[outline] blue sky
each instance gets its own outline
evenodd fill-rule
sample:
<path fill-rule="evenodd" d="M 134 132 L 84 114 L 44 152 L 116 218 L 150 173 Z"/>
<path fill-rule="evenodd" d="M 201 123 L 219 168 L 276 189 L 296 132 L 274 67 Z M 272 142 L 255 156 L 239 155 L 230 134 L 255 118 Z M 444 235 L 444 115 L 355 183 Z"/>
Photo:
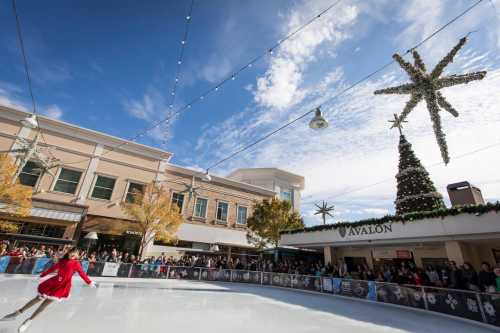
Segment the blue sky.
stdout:
<path fill-rule="evenodd" d="M 404 51 L 469 6 L 473 1 L 425 0 L 344 0 L 334 9 L 268 56 L 168 124 L 151 132 L 139 142 L 160 147 L 174 153 L 173 163 L 191 167 L 204 168 L 294 117 L 326 101 L 323 109 L 332 124 L 325 132 L 314 132 L 306 127 L 308 118 L 213 171 L 223 175 L 238 167 L 279 167 L 306 176 L 302 211 L 308 224 L 320 223 L 313 215 L 313 202 L 324 199 L 337 206 L 336 220 L 355 220 L 393 212 L 397 166 L 397 133 L 389 130 L 387 121 L 404 106 L 407 96 L 373 96 L 373 90 L 407 81 L 399 67 L 392 66 L 344 96 L 329 101 L 337 92 L 388 61 L 393 53 Z M 167 115 L 180 45 L 190 1 L 36 1 L 18 0 L 18 11 L 22 22 L 27 54 L 30 63 L 38 107 L 46 115 L 127 139 Z M 436 63 L 469 31 L 476 30 L 447 73 L 459 73 L 488 69 L 489 73 L 484 81 L 443 90 L 444 94 L 460 113 L 459 119 L 442 114 L 452 160 L 448 167 L 436 166 L 428 170 L 442 194 L 447 183 L 466 180 L 479 184 L 488 200 L 500 199 L 500 181 L 496 172 L 500 157 L 498 147 L 453 160 L 457 156 L 500 141 L 500 65 L 500 32 L 499 15 L 500 1 L 486 1 L 419 49 L 429 68 Z M 290 1 L 249 1 L 197 0 L 194 7 L 174 110 L 202 93 L 332 3 L 326 0 Z M 10 1 L 0 1 L 0 103 L 29 109 L 29 98 L 15 32 L 15 23 Z M 441 160 L 425 105 L 420 105 L 410 116 L 405 133 L 424 164 L 429 166 Z"/>

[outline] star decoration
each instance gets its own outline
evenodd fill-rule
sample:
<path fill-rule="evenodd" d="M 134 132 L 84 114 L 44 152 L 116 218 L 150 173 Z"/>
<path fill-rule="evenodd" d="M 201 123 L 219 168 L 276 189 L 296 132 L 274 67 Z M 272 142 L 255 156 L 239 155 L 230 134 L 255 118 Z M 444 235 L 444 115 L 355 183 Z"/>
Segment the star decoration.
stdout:
<path fill-rule="evenodd" d="M 328 206 L 327 202 L 323 201 L 321 206 L 316 204 L 314 205 L 319 209 L 313 214 L 315 215 L 322 214 L 323 224 L 326 224 L 326 217 L 327 215 L 333 218 L 333 215 L 329 212 L 334 211 L 334 205 L 330 206 Z"/>
<path fill-rule="evenodd" d="M 449 158 L 448 149 L 441 123 L 439 112 L 441 108 L 447 111 L 455 117 L 458 117 L 458 112 L 453 107 L 439 91 L 440 89 L 460 84 L 466 84 L 472 81 L 484 79 L 487 71 L 483 71 L 458 75 L 441 76 L 446 66 L 452 62 L 454 57 L 467 41 L 467 37 L 463 37 L 459 42 L 437 65 L 430 73 L 427 73 L 426 67 L 419 54 L 416 50 L 412 50 L 414 61 L 413 65 L 405 60 L 398 54 L 394 54 L 393 58 L 409 76 L 412 82 L 398 86 L 374 91 L 374 94 L 409 94 L 410 98 L 399 117 L 393 123 L 392 128 L 398 127 L 408 115 L 417 105 L 420 101 L 425 100 L 433 125 L 433 129 L 445 164 L 449 163 Z"/>

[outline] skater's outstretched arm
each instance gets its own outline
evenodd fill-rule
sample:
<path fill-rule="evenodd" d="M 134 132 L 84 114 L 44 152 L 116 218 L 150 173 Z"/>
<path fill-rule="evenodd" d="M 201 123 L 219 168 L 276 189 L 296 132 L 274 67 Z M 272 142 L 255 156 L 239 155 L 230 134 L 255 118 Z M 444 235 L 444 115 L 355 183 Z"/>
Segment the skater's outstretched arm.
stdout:
<path fill-rule="evenodd" d="M 58 263 L 56 263 L 50 267 L 46 270 L 40 274 L 40 277 L 44 277 L 49 274 L 57 270 L 58 269 L 59 269 L 60 264 Z"/>
<path fill-rule="evenodd" d="M 80 262 L 77 261 L 76 263 L 76 267 L 75 269 L 83 280 L 88 284 L 91 285 L 93 284 L 93 282 L 87 275 L 83 270 L 81 265 Z"/>

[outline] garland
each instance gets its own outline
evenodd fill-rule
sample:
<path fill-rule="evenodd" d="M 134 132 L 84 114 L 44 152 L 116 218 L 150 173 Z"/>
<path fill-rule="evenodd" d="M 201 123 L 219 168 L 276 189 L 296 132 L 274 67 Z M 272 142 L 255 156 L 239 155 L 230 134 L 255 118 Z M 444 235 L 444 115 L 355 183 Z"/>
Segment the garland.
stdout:
<path fill-rule="evenodd" d="M 281 232 L 281 234 L 293 234 L 305 232 L 310 232 L 330 230 L 334 230 L 341 227 L 353 227 L 382 224 L 390 222 L 398 222 L 403 223 L 416 221 L 428 218 L 439 218 L 443 219 L 449 216 L 454 216 L 462 214 L 474 214 L 476 217 L 490 212 L 494 212 L 496 213 L 500 211 L 500 202 L 493 203 L 488 203 L 484 205 L 474 205 L 458 206 L 450 208 L 445 208 L 429 211 L 409 213 L 402 215 L 387 215 L 383 217 L 367 219 L 354 222 L 340 222 L 332 224 L 320 225 L 298 229 L 290 230 Z"/>

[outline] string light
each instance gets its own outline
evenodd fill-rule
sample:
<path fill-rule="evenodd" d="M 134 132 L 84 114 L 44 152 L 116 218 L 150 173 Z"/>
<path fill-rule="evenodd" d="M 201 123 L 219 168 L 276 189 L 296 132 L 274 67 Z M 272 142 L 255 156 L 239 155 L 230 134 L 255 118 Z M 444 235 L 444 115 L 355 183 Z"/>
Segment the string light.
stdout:
<path fill-rule="evenodd" d="M 206 170 L 208 171 L 231 159 L 252 147 L 262 142 L 305 117 L 314 112 L 323 105 L 335 99 L 349 91 L 387 68 L 396 61 L 392 60 L 344 89 L 315 108 L 313 108 L 305 113 L 288 122 L 251 143 L 238 149 L 226 157 L 210 165 Z M 434 37 L 439 33 L 480 4 L 484 0 L 478 0 L 478 1 L 429 35 L 416 45 L 406 51 L 405 55 L 416 49 Z M 268 50 L 272 51 L 273 47 Z M 319 18 L 320 14 L 315 18 Z"/>

